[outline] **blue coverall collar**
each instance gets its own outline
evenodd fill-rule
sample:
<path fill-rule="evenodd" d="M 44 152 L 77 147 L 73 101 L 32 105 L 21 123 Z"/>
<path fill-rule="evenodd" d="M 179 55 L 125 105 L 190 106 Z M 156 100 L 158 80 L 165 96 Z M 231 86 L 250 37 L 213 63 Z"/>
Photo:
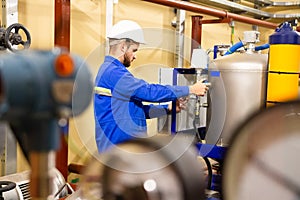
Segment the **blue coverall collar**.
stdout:
<path fill-rule="evenodd" d="M 110 55 L 108 55 L 105 57 L 105 61 L 112 62 L 119 66 L 123 66 L 126 67 L 122 64 L 124 63 L 122 63 L 116 58 Z"/>

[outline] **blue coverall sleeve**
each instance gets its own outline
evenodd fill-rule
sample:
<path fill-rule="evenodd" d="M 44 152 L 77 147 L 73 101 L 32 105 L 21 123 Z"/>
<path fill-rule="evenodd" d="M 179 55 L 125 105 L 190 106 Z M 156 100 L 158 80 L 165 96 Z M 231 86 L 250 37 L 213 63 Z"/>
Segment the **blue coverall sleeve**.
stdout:
<path fill-rule="evenodd" d="M 144 105 L 143 108 L 145 115 L 147 119 L 156 118 L 167 114 L 168 112 L 168 105 L 155 105 L 152 104 L 148 105 Z"/>
<path fill-rule="evenodd" d="M 127 98 L 134 99 L 139 101 L 158 102 L 162 102 L 173 101 L 183 96 L 187 96 L 189 94 L 189 90 L 188 86 L 174 86 L 155 84 L 150 84 L 145 81 L 141 79 L 135 78 L 129 71 L 118 74 L 113 74 L 114 77 L 118 76 L 118 82 L 114 85 L 113 96 L 117 98 Z"/>

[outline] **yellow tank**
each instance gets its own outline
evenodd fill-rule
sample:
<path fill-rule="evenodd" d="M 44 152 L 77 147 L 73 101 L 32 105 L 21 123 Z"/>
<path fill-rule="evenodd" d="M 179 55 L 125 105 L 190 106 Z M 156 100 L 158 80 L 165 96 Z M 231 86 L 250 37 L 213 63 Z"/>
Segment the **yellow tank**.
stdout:
<path fill-rule="evenodd" d="M 277 29 L 276 32 L 269 37 L 270 48 L 269 53 L 268 72 L 267 95 L 267 106 L 273 105 L 277 103 L 280 103 L 296 99 L 298 98 L 298 85 L 300 66 L 300 34 L 292 29 L 289 23 L 284 23 L 281 28 Z"/>

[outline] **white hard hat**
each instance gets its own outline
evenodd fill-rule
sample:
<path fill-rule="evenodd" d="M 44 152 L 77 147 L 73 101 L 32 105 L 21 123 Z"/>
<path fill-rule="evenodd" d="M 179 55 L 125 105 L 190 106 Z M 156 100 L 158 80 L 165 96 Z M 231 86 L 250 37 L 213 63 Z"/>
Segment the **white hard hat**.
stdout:
<path fill-rule="evenodd" d="M 140 25 L 133 21 L 127 20 L 124 20 L 120 21 L 113 26 L 107 37 L 110 39 L 130 39 L 138 43 L 142 43 L 143 44 L 145 43 L 143 31 Z"/>

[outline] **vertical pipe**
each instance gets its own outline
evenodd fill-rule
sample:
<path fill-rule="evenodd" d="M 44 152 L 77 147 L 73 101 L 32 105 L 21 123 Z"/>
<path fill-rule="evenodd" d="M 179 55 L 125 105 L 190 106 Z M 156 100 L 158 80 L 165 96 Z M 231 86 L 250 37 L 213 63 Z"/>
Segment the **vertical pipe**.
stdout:
<path fill-rule="evenodd" d="M 63 48 L 67 51 L 71 50 L 70 49 L 70 0 L 55 0 L 55 36 L 54 41 L 56 46 Z M 59 151 L 57 152 L 56 159 L 56 168 L 61 172 L 65 179 L 66 180 L 67 180 L 68 170 L 68 147 L 67 142 L 64 136 L 68 134 L 67 132 L 62 134 L 61 135 L 61 142 Z"/>
<path fill-rule="evenodd" d="M 63 47 L 64 48 L 69 51 L 70 47 L 70 0 L 55 0 L 55 46 Z"/>
<path fill-rule="evenodd" d="M 176 43 L 176 47 L 175 62 L 175 66 L 178 68 L 182 68 L 184 64 L 184 58 L 183 60 L 184 54 L 184 39 L 185 21 L 185 10 L 183 10 L 177 9 L 176 20 L 176 38 L 175 36 Z"/>
<path fill-rule="evenodd" d="M 192 49 L 191 49 L 193 52 L 193 49 L 197 49 L 197 48 L 201 47 L 202 30 L 202 25 L 201 21 L 203 17 L 204 16 L 192 16 L 192 37 L 191 35 L 192 39 Z M 192 56 L 192 51 L 191 54 Z"/>
<path fill-rule="evenodd" d="M 114 0 L 106 0 L 106 27 L 105 32 L 106 36 L 105 34 L 106 41 L 105 54 L 106 56 L 109 52 L 109 43 L 107 37 L 107 36 L 111 29 L 113 25 L 113 21 L 114 7 Z"/>
<path fill-rule="evenodd" d="M 46 152 L 39 152 L 35 151 L 30 153 L 31 172 L 30 185 L 30 195 L 32 200 L 36 200 L 49 199 L 49 196 L 54 193 L 53 192 L 54 175 L 53 173 L 55 156 L 54 151 Z"/>
<path fill-rule="evenodd" d="M 231 21 L 229 24 L 230 28 L 231 26 L 231 30 L 230 41 L 231 45 L 234 45 L 234 33 L 235 25 L 234 21 Z"/>
<path fill-rule="evenodd" d="M 2 0 L 2 12 L 1 27 L 2 27 L 6 28 L 12 24 L 17 23 L 18 23 L 18 0 Z"/>

